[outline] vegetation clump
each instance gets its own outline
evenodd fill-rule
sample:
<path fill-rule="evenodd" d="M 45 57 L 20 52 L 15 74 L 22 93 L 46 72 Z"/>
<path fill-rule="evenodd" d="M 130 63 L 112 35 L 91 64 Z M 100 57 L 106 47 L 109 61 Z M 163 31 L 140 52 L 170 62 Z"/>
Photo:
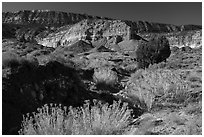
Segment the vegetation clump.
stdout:
<path fill-rule="evenodd" d="M 147 110 L 151 110 L 151 108 L 157 104 L 158 105 L 177 104 L 181 104 L 188 100 L 188 92 L 189 86 L 187 82 L 181 78 L 181 76 L 175 71 L 173 72 L 169 70 L 161 69 L 152 70 L 148 69 L 144 70 L 141 69 L 132 75 L 128 82 L 127 81 L 126 91 L 128 95 L 134 97 L 139 103 L 142 108 Z"/>
<path fill-rule="evenodd" d="M 116 72 L 107 67 L 103 68 L 99 68 L 95 69 L 93 76 L 93 79 L 96 84 L 96 86 L 100 88 L 105 88 L 103 89 L 108 88 L 106 89 L 110 88 L 108 89 L 115 87 L 118 83 L 118 77 Z"/>
<path fill-rule="evenodd" d="M 168 39 L 164 36 L 161 36 L 153 38 L 148 42 L 141 42 L 138 47 L 136 51 L 137 60 L 139 64 L 139 68 L 146 68 L 151 64 L 158 63 L 164 61 L 170 56 L 171 52 L 169 43 Z"/>
<path fill-rule="evenodd" d="M 103 104 L 102 102 L 94 100 L 93 103 L 93 107 L 88 100 L 82 107 L 74 108 L 70 107 L 68 108 L 60 106 L 54 105 L 45 105 L 41 108 L 39 108 L 37 113 L 33 113 L 33 117 L 29 115 L 25 116 L 22 124 L 22 128 L 19 132 L 19 134 L 24 135 L 103 135 L 113 135 L 124 134 L 132 129 L 130 125 L 132 119 L 130 113 L 131 115 L 131 110 L 127 108 L 127 104 L 122 104 L 120 100 L 119 102 L 114 101 L 112 105 L 107 104 Z"/>

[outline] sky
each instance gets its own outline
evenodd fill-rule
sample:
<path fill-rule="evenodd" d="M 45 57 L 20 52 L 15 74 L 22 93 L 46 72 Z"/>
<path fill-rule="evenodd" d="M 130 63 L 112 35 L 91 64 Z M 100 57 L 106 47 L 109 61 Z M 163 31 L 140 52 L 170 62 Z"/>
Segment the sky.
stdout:
<path fill-rule="evenodd" d="M 136 21 L 140 21 L 138 20 L 160 23 L 164 23 L 168 24 L 181 25 L 187 24 L 202 25 L 202 2 L 2 2 L 2 12 L 13 11 L 26 10 L 41 9 L 45 9 L 58 11 L 78 13 L 86 13 L 86 14 L 99 16 L 108 17 L 116 19 L 122 19 Z"/>

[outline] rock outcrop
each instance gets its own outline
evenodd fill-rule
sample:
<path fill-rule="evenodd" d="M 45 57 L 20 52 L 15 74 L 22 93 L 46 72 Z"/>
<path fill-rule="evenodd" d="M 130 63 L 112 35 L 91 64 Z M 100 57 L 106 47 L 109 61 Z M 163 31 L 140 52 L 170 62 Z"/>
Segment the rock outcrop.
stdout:
<path fill-rule="evenodd" d="M 189 46 L 192 48 L 198 48 L 202 46 L 202 30 L 193 30 L 189 31 L 183 31 L 168 33 L 161 33 L 163 34 L 156 33 L 158 34 L 152 33 L 148 33 L 142 34 L 142 37 L 147 39 L 151 39 L 151 38 L 156 36 L 157 35 L 162 35 L 166 36 L 169 41 L 169 43 L 171 47 L 174 46 L 180 47 Z"/>
<path fill-rule="evenodd" d="M 172 45 L 180 47 L 190 46 L 192 48 L 197 48 L 202 46 L 202 30 L 198 30 L 194 31 L 188 31 L 178 32 L 174 34 L 174 33 L 167 35 L 167 37 L 169 40 L 170 45 Z"/>
<path fill-rule="evenodd" d="M 22 10 L 24 11 L 10 12 L 3 12 L 2 17 L 2 22 L 5 23 L 22 24 L 22 25 L 29 24 L 41 24 L 51 26 L 60 26 L 68 24 L 73 24 L 78 22 L 84 19 L 103 18 L 101 17 L 96 16 L 92 16 L 85 14 L 81 14 L 71 13 L 61 12 L 46 10 Z"/>
<path fill-rule="evenodd" d="M 86 42 L 82 40 L 78 40 L 80 41 L 77 41 L 73 44 L 67 47 L 63 47 L 63 49 L 61 50 L 66 51 L 73 52 L 73 54 L 76 54 L 85 52 L 89 51 L 94 48 L 91 44 Z"/>
<path fill-rule="evenodd" d="M 133 30 L 137 32 L 138 33 L 150 32 L 157 33 L 166 33 L 173 32 L 182 31 L 197 30 L 202 29 L 202 26 L 196 25 L 181 25 L 179 26 L 171 24 L 155 23 L 144 21 L 139 21 L 135 22 L 131 21 L 125 21 L 127 25 L 131 27 L 132 29 Z"/>
<path fill-rule="evenodd" d="M 194 37 L 200 37 L 198 41 L 196 40 L 192 43 L 199 43 L 201 39 L 201 32 L 202 26 L 196 25 L 184 25 L 178 26 L 170 24 L 154 23 L 143 21 L 138 21 L 116 20 L 108 18 L 87 15 L 85 14 L 80 14 L 60 12 L 44 10 L 34 10 L 30 11 L 25 9 L 24 11 L 14 12 L 3 12 L 2 17 L 2 22 L 7 25 L 9 24 L 24 25 L 13 29 L 8 29 L 8 27 L 3 24 L 3 38 L 16 36 L 18 40 L 25 41 L 37 41 L 38 43 L 47 47 L 51 47 L 55 48 L 59 46 L 67 46 L 71 45 L 78 40 L 87 40 L 93 42 L 99 40 L 104 37 L 108 38 L 108 43 L 116 44 L 124 40 L 130 40 L 133 33 L 139 34 L 148 33 L 167 33 L 164 35 L 169 35 L 166 37 L 173 40 L 170 40 L 170 45 L 174 45 L 176 44 L 181 45 L 179 40 L 184 38 L 180 38 L 180 33 L 188 31 L 194 30 L 196 34 L 191 34 L 195 36 L 187 36 L 184 41 L 189 41 L 187 45 L 192 44 L 190 37 L 193 39 L 198 39 Z M 179 38 L 175 38 L 174 34 L 178 35 Z M 10 31 L 14 29 L 14 32 Z"/>
<path fill-rule="evenodd" d="M 112 20 L 112 19 L 105 17 L 93 16 L 85 14 L 68 13 L 64 12 L 45 10 L 22 10 L 24 11 L 10 12 L 3 12 L 2 17 L 2 21 L 3 23 L 22 24 L 22 25 L 29 24 L 43 24 L 49 26 L 55 26 L 53 25 L 61 26 L 69 24 L 74 24 L 85 19 L 99 19 Z M 120 21 L 124 22 L 134 30 L 138 32 L 169 32 L 178 31 L 191 30 L 195 30 L 202 29 L 202 27 L 198 25 L 184 25 L 178 26 L 169 24 L 153 23 L 145 21 L 134 21 L 136 22 L 126 20 L 122 20 Z"/>
<path fill-rule="evenodd" d="M 84 20 L 76 24 L 69 27 L 70 26 L 64 26 L 61 28 L 59 29 L 63 31 L 60 31 L 54 32 L 50 34 L 45 38 L 43 40 L 37 41 L 41 44 L 45 46 L 51 47 L 64 46 L 68 46 L 72 44 L 74 42 L 78 40 L 85 40 L 96 41 L 104 37 L 111 38 L 118 35 L 122 37 L 124 40 L 129 38 L 130 32 L 129 34 L 130 28 L 130 27 L 123 22 L 119 20 L 105 20 L 99 19 L 97 20 Z"/>

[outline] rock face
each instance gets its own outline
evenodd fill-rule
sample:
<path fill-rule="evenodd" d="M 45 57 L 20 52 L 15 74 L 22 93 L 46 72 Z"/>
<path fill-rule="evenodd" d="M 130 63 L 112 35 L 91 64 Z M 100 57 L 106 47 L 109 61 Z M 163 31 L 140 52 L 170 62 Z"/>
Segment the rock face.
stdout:
<path fill-rule="evenodd" d="M 176 32 L 166 33 L 162 33 L 162 35 L 166 36 L 169 41 L 169 43 L 171 47 L 174 46 L 180 47 L 189 46 L 192 48 L 196 48 L 202 46 L 202 30 L 192 30 L 190 31 L 184 31 Z M 155 35 L 154 33 L 145 33 L 141 35 L 143 36 L 141 37 L 148 39 L 152 39 L 150 38 L 155 37 Z M 161 34 L 156 34 L 156 35 L 160 35 Z"/>
<path fill-rule="evenodd" d="M 130 40 L 126 40 L 119 43 L 118 44 L 121 50 L 122 49 L 124 51 L 136 51 L 137 49 L 138 44 L 139 46 L 139 41 L 132 39 Z"/>
<path fill-rule="evenodd" d="M 57 33 L 55 32 L 52 33 L 42 40 L 38 41 L 41 44 L 45 46 L 52 47 L 63 46 L 67 46 L 71 45 L 74 41 L 81 40 L 81 39 L 84 40 L 96 41 L 102 38 L 103 37 L 107 37 L 111 38 L 118 35 L 122 37 L 124 39 L 129 39 L 129 35 L 130 27 L 123 22 L 122 22 L 119 20 L 105 20 L 100 19 L 96 20 L 84 20 L 76 24 L 69 27 L 70 26 L 63 26 L 63 27 L 59 29 L 64 31 L 57 31 Z"/>
<path fill-rule="evenodd" d="M 178 32 L 172 35 L 168 35 L 170 36 L 167 35 L 167 38 L 169 39 L 170 45 L 174 45 L 180 47 L 191 46 L 189 47 L 194 48 L 201 47 L 202 45 L 202 30 L 197 30 L 193 31 L 190 31 Z"/>
<path fill-rule="evenodd" d="M 202 26 L 196 25 L 184 25 L 178 26 L 170 24 L 155 23 L 144 21 L 139 21 L 135 22 L 129 21 L 125 21 L 127 25 L 131 27 L 132 29 L 133 30 L 137 32 L 138 33 L 148 32 L 161 33 L 161 32 L 166 33 L 180 31 L 197 30 L 202 29 Z"/>
<path fill-rule="evenodd" d="M 94 48 L 92 45 L 84 41 L 80 40 L 75 43 L 67 47 L 63 47 L 65 48 L 62 50 L 69 51 L 74 53 L 78 53 L 76 54 L 86 52 Z"/>
<path fill-rule="evenodd" d="M 187 34 L 186 31 L 181 31 L 181 29 L 177 26 L 172 25 L 156 24 L 153 23 L 154 27 L 151 26 L 147 27 L 147 25 L 145 31 L 140 29 L 144 27 L 136 26 L 139 24 L 135 23 L 128 25 L 127 23 L 120 20 L 104 20 L 99 19 L 95 20 L 84 20 L 74 25 L 60 28 L 61 31 L 54 32 L 52 33 L 42 40 L 38 41 L 40 45 L 41 44 L 50 47 L 64 46 L 68 46 L 75 41 L 82 39 L 86 40 L 87 36 L 90 37 L 90 41 L 94 42 L 95 41 L 99 40 L 104 37 L 107 38 L 109 45 L 112 44 L 118 44 L 119 42 L 129 40 L 133 38 L 132 34 L 138 33 L 142 35 L 144 33 L 149 32 L 153 33 L 154 32 L 160 32 L 165 33 L 166 37 L 170 40 L 170 45 L 176 45 L 174 44 L 181 45 L 179 41 L 183 36 L 188 42 L 189 40 L 189 44 L 193 44 L 192 43 L 191 39 L 188 38 L 192 37 L 192 35 L 196 35 L 196 38 L 193 36 L 192 40 L 193 39 L 199 39 L 197 40 L 193 40 L 199 42 L 201 39 L 201 34 L 199 34 L 200 30 L 197 30 L 196 34 L 194 34 L 195 32 L 196 31 L 192 32 L 189 36 L 185 37 L 187 35 L 183 34 L 179 34 L 181 33 L 185 33 Z M 156 30 L 152 30 L 148 28 L 155 28 L 160 28 Z M 199 29 L 199 27 L 195 27 L 197 28 L 192 28 L 195 29 Z M 149 39 L 145 39 L 141 38 L 143 40 L 147 40 Z M 164 27 L 160 27 L 159 25 L 163 26 Z M 149 40 L 151 37 L 150 35 Z"/>
<path fill-rule="evenodd" d="M 86 14 L 82 14 L 70 13 L 53 11 L 45 10 L 22 10 L 24 11 L 12 12 L 3 12 L 2 15 L 2 22 L 4 23 L 23 24 L 23 25 L 28 24 L 42 24 L 46 25 L 51 26 L 55 25 L 60 26 L 68 24 L 72 24 L 76 23 L 85 19 L 110 19 L 110 18 L 95 16 L 88 15 Z M 190 30 L 200 29 L 203 27 L 196 25 L 184 25 L 178 26 L 169 24 L 153 23 L 145 21 L 139 21 L 135 22 L 125 20 L 121 22 L 124 22 L 134 30 L 138 32 L 166 32 Z"/>
<path fill-rule="evenodd" d="M 89 19 L 98 18 L 102 18 L 100 17 L 87 15 L 85 14 L 78 14 L 72 13 L 60 12 L 45 10 L 22 10 L 24 11 L 12 12 L 3 12 L 2 17 L 2 21 L 3 23 L 7 23 L 22 24 L 22 25 L 29 24 L 42 24 L 46 25 L 51 26 L 55 25 L 60 26 L 68 24 L 73 24 L 78 22 L 84 19 Z"/>
<path fill-rule="evenodd" d="M 178 41 L 183 38 L 175 38 L 174 34 L 177 33 L 193 30 L 197 30 L 195 36 L 191 36 L 187 36 L 184 41 L 190 41 L 187 43 L 192 44 L 189 39 L 189 37 L 192 37 L 192 39 L 198 39 L 194 37 L 200 37 L 198 41 L 195 40 L 197 44 L 201 41 L 201 32 L 202 26 L 196 25 L 183 25 L 179 26 L 168 24 L 154 23 L 143 21 L 137 21 L 117 20 L 95 16 L 92 16 L 84 14 L 80 14 L 60 12 L 44 10 L 34 10 L 30 11 L 25 9 L 24 11 L 14 12 L 7 12 L 2 14 L 2 23 L 7 24 L 24 25 L 19 27 L 13 27 L 13 29 L 5 29 L 6 27 L 4 24 L 3 29 L 3 38 L 16 36 L 18 40 L 25 41 L 37 41 L 38 43 L 47 47 L 51 47 L 55 48 L 59 46 L 68 46 L 79 40 L 88 40 L 92 42 L 99 40 L 104 37 L 113 42 L 112 44 L 116 44 L 124 40 L 130 40 L 133 33 L 141 34 L 146 33 L 167 33 L 164 35 L 168 35 L 170 40 L 170 45 L 175 44 L 181 45 Z"/>

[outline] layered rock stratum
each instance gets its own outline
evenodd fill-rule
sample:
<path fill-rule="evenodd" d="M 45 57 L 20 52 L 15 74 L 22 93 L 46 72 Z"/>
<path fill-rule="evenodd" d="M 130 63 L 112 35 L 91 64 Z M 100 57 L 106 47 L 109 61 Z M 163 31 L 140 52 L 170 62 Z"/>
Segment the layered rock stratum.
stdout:
<path fill-rule="evenodd" d="M 154 34 L 162 34 L 166 35 L 170 42 L 170 46 L 178 46 L 180 47 L 189 45 L 193 47 L 198 47 L 201 45 L 202 41 L 201 37 L 202 33 L 202 26 L 196 25 L 180 25 L 180 26 L 169 24 L 155 23 L 144 21 L 135 21 L 119 20 L 96 16 L 93 16 L 85 14 L 81 14 L 61 12 L 45 10 L 23 10 L 25 11 L 11 12 L 3 12 L 2 17 L 2 21 L 4 25 L 3 32 L 6 36 L 3 36 L 3 38 L 10 37 L 16 37 L 22 41 L 37 41 L 38 44 L 49 47 L 68 46 L 79 40 L 88 40 L 94 42 L 103 38 L 107 38 L 108 42 L 112 44 L 118 44 L 114 42 L 116 37 L 120 36 L 122 40 L 128 40 L 132 39 L 132 34 L 135 33 L 145 37 L 146 38 L 150 38 Z M 7 31 L 13 32 L 8 34 L 7 35 Z M 9 25 L 10 27 L 6 27 Z"/>

